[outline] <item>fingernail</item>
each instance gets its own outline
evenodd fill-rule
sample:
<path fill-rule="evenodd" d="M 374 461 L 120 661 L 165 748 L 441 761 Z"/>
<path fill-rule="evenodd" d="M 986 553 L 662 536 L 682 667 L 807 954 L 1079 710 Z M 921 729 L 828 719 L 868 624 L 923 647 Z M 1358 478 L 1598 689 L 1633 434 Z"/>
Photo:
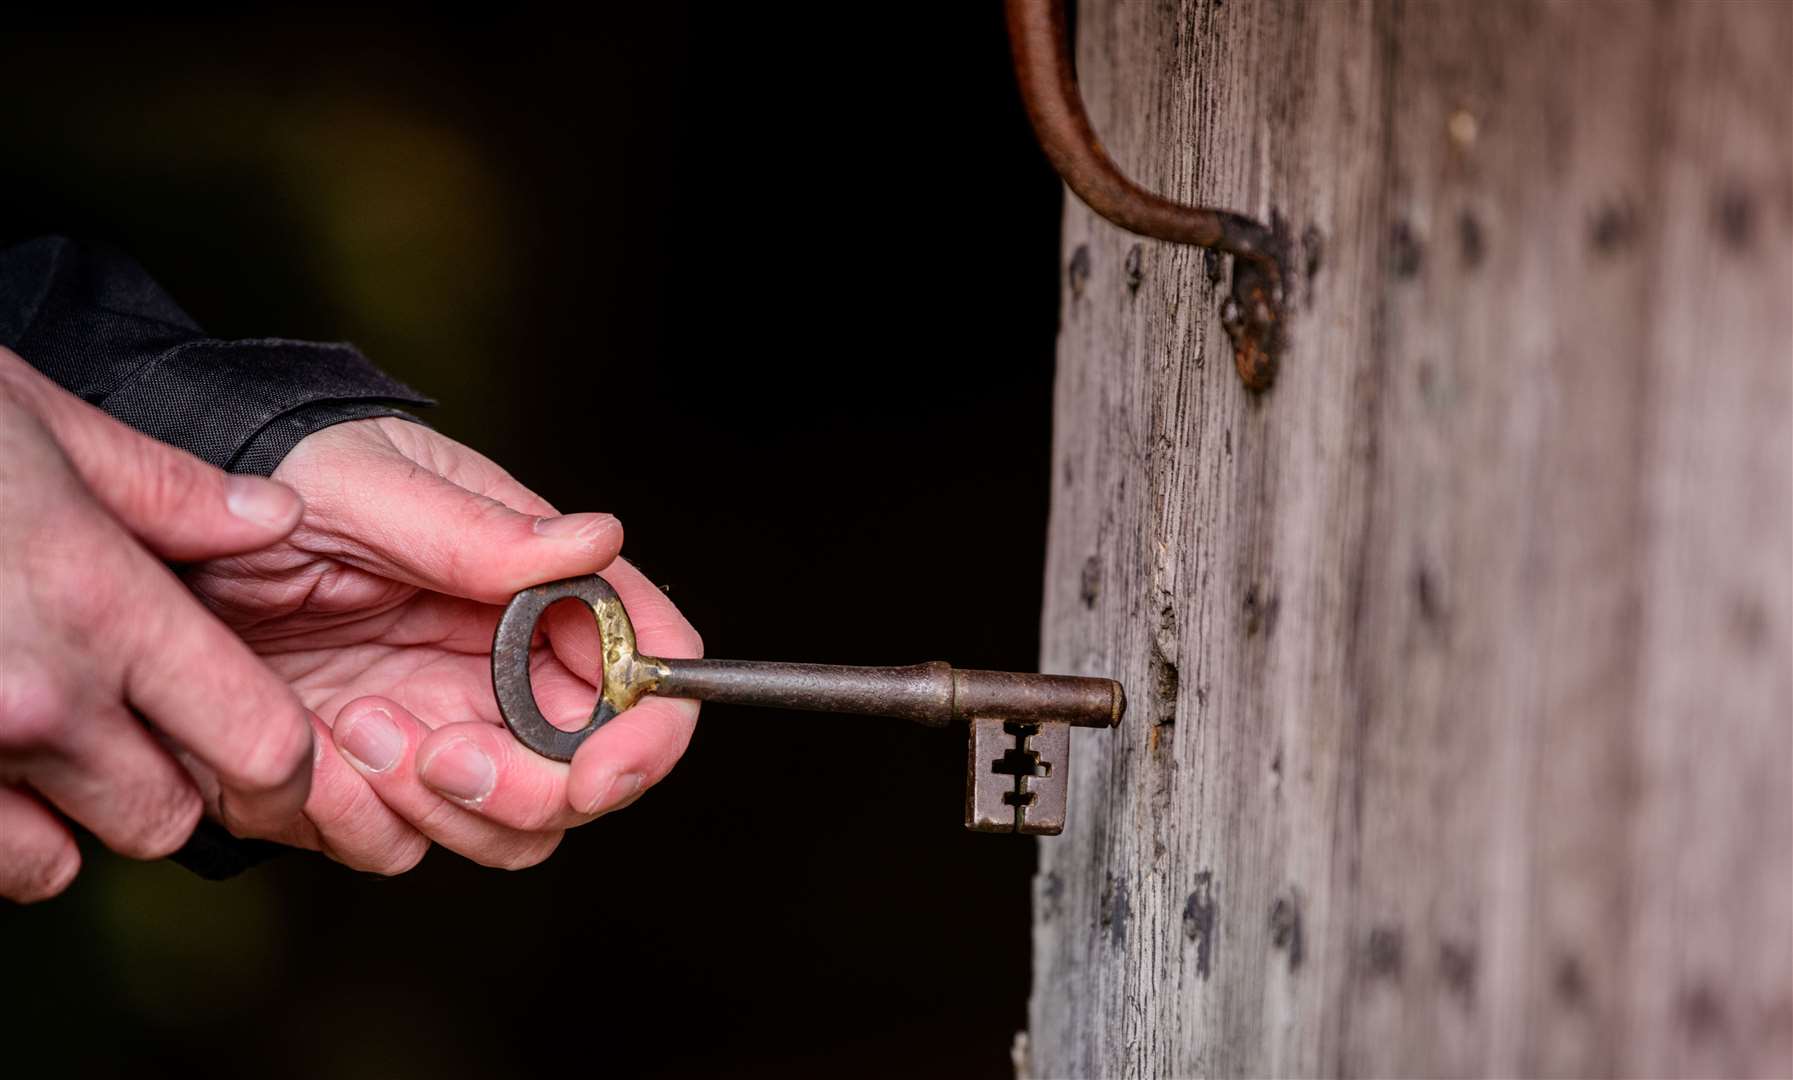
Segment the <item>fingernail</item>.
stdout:
<path fill-rule="evenodd" d="M 297 500 L 295 493 L 283 485 L 255 476 L 233 474 L 228 477 L 226 486 L 227 508 L 232 515 L 266 528 L 282 528 L 290 523 Z"/>
<path fill-rule="evenodd" d="M 534 530 L 538 535 L 559 540 L 572 540 L 591 547 L 598 538 L 607 534 L 619 524 L 613 515 L 605 513 L 576 513 L 562 516 L 538 518 L 534 524 Z"/>
<path fill-rule="evenodd" d="M 339 732 L 337 739 L 340 749 L 355 762 L 369 771 L 377 773 L 386 771 L 398 763 L 404 748 L 404 737 L 388 712 L 382 709 L 369 709 L 350 720 L 346 729 Z"/>
<path fill-rule="evenodd" d="M 639 793 L 644 783 L 644 776 L 639 773 L 624 773 L 613 778 L 609 785 L 601 790 L 601 794 L 586 808 L 585 813 L 593 814 L 608 812 Z"/>
<path fill-rule="evenodd" d="M 489 757 L 471 740 L 462 738 L 450 742 L 432 755 L 422 766 L 422 777 L 427 785 L 441 794 L 466 804 L 477 805 L 489 794 L 495 781 L 495 768 Z"/>

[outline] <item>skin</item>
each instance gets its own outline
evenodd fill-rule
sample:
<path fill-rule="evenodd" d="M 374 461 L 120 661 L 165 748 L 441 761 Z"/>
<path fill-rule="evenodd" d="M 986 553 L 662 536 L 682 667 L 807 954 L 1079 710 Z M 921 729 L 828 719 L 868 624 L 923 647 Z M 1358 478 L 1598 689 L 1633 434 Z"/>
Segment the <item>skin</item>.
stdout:
<path fill-rule="evenodd" d="M 503 727 L 491 686 L 490 651 L 498 616 L 515 591 L 543 581 L 601 571 L 625 601 L 643 651 L 675 657 L 701 656 L 701 640 L 664 595 L 618 555 L 621 525 L 603 513 L 557 516 L 553 508 L 484 457 L 415 423 L 383 418 L 328 427 L 300 443 L 274 474 L 306 498 L 303 519 L 289 537 L 266 550 L 205 563 L 186 581 L 318 717 L 319 751 L 303 816 L 275 838 L 324 852 L 354 867 L 391 874 L 410 868 L 434 842 L 486 865 L 519 869 L 549 856 L 565 830 L 627 804 L 666 774 L 687 746 L 698 713 L 695 702 L 650 697 L 604 726 L 564 765 L 530 753 Z M 531 670 L 538 701 L 550 720 L 577 727 L 591 712 L 601 667 L 596 627 L 588 609 L 559 604 L 544 619 L 548 641 Z"/>
<path fill-rule="evenodd" d="M 291 688 L 184 589 L 162 560 L 194 560 L 264 547 L 288 534 L 301 516 L 300 499 L 286 487 L 254 478 L 234 478 L 124 427 L 49 382 L 10 352 L 0 351 L 0 653 L 0 896 L 28 902 L 57 894 L 76 876 L 81 860 L 66 820 L 79 822 L 115 851 L 138 858 L 164 857 L 185 842 L 203 809 L 200 793 L 170 747 L 203 766 L 213 783 L 213 811 L 232 830 L 252 834 L 280 829 L 309 798 L 313 725 Z"/>
<path fill-rule="evenodd" d="M 607 514 L 561 515 L 479 454 L 405 420 L 364 420 L 315 432 L 286 457 L 273 482 L 229 475 L 114 422 L 0 349 L 0 611 L 0 823 L 0 896 L 27 903 L 60 893 L 81 865 L 67 821 L 79 822 L 115 851 L 137 858 L 161 858 L 181 845 L 203 811 L 238 835 L 267 837 L 320 850 L 351 866 L 391 874 L 413 867 L 434 842 L 489 866 L 528 867 L 549 855 L 566 829 L 627 804 L 667 773 L 689 742 L 696 703 L 652 698 L 609 723 L 566 765 L 533 756 L 503 729 L 490 688 L 489 645 L 501 605 L 521 586 L 601 570 L 629 606 L 643 650 L 669 656 L 699 656 L 700 639 L 659 591 L 617 555 L 623 532 Z M 596 631 L 588 614 L 559 606 L 550 612 L 534 678 L 544 713 L 570 725 L 589 711 L 598 674 Z"/>

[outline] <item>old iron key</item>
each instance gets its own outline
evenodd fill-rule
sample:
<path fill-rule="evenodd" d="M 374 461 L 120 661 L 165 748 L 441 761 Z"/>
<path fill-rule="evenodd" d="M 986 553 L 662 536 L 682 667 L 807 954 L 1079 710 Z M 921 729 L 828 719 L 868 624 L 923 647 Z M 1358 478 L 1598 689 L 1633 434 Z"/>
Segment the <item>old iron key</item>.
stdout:
<path fill-rule="evenodd" d="M 567 762 L 584 739 L 649 693 L 734 704 L 893 717 L 941 728 L 959 718 L 970 723 L 965 826 L 975 831 L 1057 835 L 1065 826 L 1071 726 L 1108 727 L 1118 724 L 1126 704 L 1121 684 L 1108 679 L 954 669 L 942 661 L 894 668 L 720 660 L 662 659 L 638 654 L 631 620 L 612 586 L 594 575 L 546 583 L 517 593 L 499 620 L 492 656 L 493 682 L 501 712 L 512 733 L 531 751 Z M 584 601 L 596 616 L 603 653 L 602 689 L 591 718 L 577 731 L 556 728 L 541 713 L 530 684 L 530 646 L 538 620 L 550 605 L 567 597 Z"/>

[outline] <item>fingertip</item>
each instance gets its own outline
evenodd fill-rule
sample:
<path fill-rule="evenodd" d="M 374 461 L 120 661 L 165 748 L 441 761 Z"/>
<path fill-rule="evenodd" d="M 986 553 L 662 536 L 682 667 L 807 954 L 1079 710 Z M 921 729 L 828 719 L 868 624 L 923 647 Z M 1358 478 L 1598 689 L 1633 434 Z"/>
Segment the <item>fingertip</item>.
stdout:
<path fill-rule="evenodd" d="M 262 719 L 254 724 L 249 733 L 219 754 L 220 760 L 212 762 L 226 786 L 274 806 L 295 792 L 302 803 L 316 755 L 316 737 L 311 714 L 286 687 L 276 682 L 262 713 Z M 255 715 L 252 709 L 244 708 L 245 715 Z"/>
<path fill-rule="evenodd" d="M 426 837 L 407 826 L 408 835 L 385 850 L 370 857 L 362 857 L 355 863 L 350 863 L 332 851 L 331 856 L 356 869 L 386 877 L 395 877 L 409 872 L 417 867 L 432 849 L 432 845 Z"/>
<path fill-rule="evenodd" d="M 520 871 L 539 865 L 552 855 L 560 844 L 564 836 L 564 830 L 557 829 L 544 832 L 533 832 L 526 835 L 517 843 L 508 846 L 493 857 L 484 857 L 478 860 L 484 865 L 509 871 Z"/>
<path fill-rule="evenodd" d="M 431 791 L 467 809 L 482 811 L 499 784 L 502 765 L 508 755 L 499 737 L 499 729 L 485 722 L 472 721 L 446 725 L 433 732 L 418 746 L 416 756 L 418 777 Z"/>
<path fill-rule="evenodd" d="M 28 868 L 21 881 L 12 885 L 0 894 L 21 904 L 33 904 L 53 899 L 67 890 L 76 878 L 82 866 L 82 859 L 76 842 L 70 836 L 57 850 L 38 867 Z"/>
<path fill-rule="evenodd" d="M 646 787 L 646 776 L 640 771 L 618 771 L 613 767 L 594 771 L 586 782 L 577 786 L 580 794 L 574 795 L 575 785 L 569 783 L 569 801 L 578 813 L 594 817 L 619 809 L 635 800 Z"/>
<path fill-rule="evenodd" d="M 226 507 L 233 516 L 266 531 L 271 543 L 286 536 L 297 526 L 304 509 L 303 499 L 296 491 L 284 484 L 255 475 L 233 474 L 225 478 Z"/>
<path fill-rule="evenodd" d="M 554 826 L 565 819 L 567 765 L 538 755 L 527 749 L 503 728 L 480 720 L 447 725 L 432 733 L 417 752 L 419 777 L 433 793 L 506 827 L 531 832 Z"/>
<path fill-rule="evenodd" d="M 620 808 L 666 776 L 687 748 L 697 720 L 698 702 L 681 699 L 650 698 L 613 719 L 586 741 L 574 755 L 567 785 L 567 801 L 578 814 L 599 814 Z"/>
<path fill-rule="evenodd" d="M 518 591 L 543 582 L 597 573 L 612 565 L 620 553 L 624 536 L 622 524 L 611 514 L 590 512 L 535 518 L 530 525 L 532 544 L 528 546 L 528 556 L 511 566 L 496 601 L 506 603 Z"/>
<path fill-rule="evenodd" d="M 133 859 L 152 860 L 164 858 L 181 849 L 188 841 L 197 827 L 205 808 L 196 788 L 188 787 L 179 791 L 166 804 L 148 808 L 139 818 L 130 834 L 111 846 L 119 853 Z"/>
<path fill-rule="evenodd" d="M 67 890 L 78 875 L 84 863 L 79 847 L 71 833 L 57 825 L 59 836 L 49 839 L 44 849 L 3 868 L 5 872 L 0 874 L 0 896 L 22 904 L 32 904 L 55 898 Z M 18 854 L 9 850 L 9 857 Z"/>
<path fill-rule="evenodd" d="M 294 702 L 292 724 L 269 723 L 265 734 L 232 762 L 212 762 L 220 779 L 219 813 L 227 828 L 241 837 L 270 837 L 286 827 L 300 814 L 309 797 L 317 754 L 317 738 L 308 713 Z"/>
<path fill-rule="evenodd" d="M 429 840 L 384 802 L 364 764 L 337 746 L 329 732 L 353 726 L 371 715 L 390 722 L 390 706 L 377 703 L 357 710 L 345 718 L 339 710 L 337 729 L 326 727 L 314 771 L 313 792 L 305 810 L 311 828 L 297 837 L 298 846 L 310 847 L 355 870 L 393 877 L 414 868 L 429 850 Z"/>
<path fill-rule="evenodd" d="M 492 511 L 505 522 L 502 532 L 458 535 L 451 569 L 434 580 L 426 574 L 426 583 L 484 603 L 506 604 L 521 590 L 549 581 L 582 576 L 608 568 L 619 555 L 623 536 L 621 524 L 610 514 L 584 513 L 538 518 L 521 515 L 499 504 Z"/>
<path fill-rule="evenodd" d="M 40 893 L 33 899 L 50 899 L 66 891 L 78 875 L 83 863 L 79 847 L 71 835 L 56 856 L 42 880 Z"/>
<path fill-rule="evenodd" d="M 582 512 L 563 515 L 538 517 L 533 521 L 532 530 L 537 536 L 560 545 L 564 545 L 593 557 L 602 557 L 604 566 L 611 562 L 621 550 L 623 539 L 623 527 L 614 515 L 597 512 Z"/>
<path fill-rule="evenodd" d="M 407 752 L 424 726 L 409 711 L 394 701 L 380 696 L 367 696 L 350 702 L 339 711 L 332 728 L 332 741 L 341 756 L 364 775 L 375 776 L 390 774 L 407 758 Z"/>

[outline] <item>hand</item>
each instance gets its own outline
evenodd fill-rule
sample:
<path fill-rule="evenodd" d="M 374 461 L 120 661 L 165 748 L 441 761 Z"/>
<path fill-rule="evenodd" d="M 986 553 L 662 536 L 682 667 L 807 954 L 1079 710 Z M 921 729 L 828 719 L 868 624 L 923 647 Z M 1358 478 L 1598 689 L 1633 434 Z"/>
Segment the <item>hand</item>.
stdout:
<path fill-rule="evenodd" d="M 537 863 L 553 851 L 565 830 L 630 802 L 669 771 L 688 743 L 698 713 L 694 702 L 650 698 L 613 720 L 584 743 L 569 766 L 535 756 L 503 728 L 491 685 L 490 650 L 499 613 L 516 591 L 537 583 L 602 570 L 629 609 L 643 652 L 675 658 L 700 655 L 701 640 L 661 592 L 618 555 L 622 527 L 608 514 L 561 515 L 482 456 L 422 426 L 395 418 L 337 424 L 302 440 L 274 474 L 305 497 L 304 519 L 285 542 L 255 554 L 212 561 L 190 573 L 187 582 L 321 718 L 320 749 L 304 817 L 277 839 L 316 849 L 357 868 L 397 874 L 415 864 L 433 841 L 486 865 L 516 868 Z M 543 712 L 555 721 L 582 724 L 591 711 L 601 670 L 596 625 L 588 609 L 563 603 L 543 619 L 550 648 L 537 657 L 532 677 Z"/>
<path fill-rule="evenodd" d="M 285 537 L 299 519 L 302 504 L 293 491 L 257 477 L 232 477 L 185 453 L 140 435 L 62 390 L 9 351 L 0 348 L 0 895 L 23 903 L 56 895 L 75 877 L 81 861 L 70 830 L 51 808 L 82 824 L 116 852 L 139 858 L 165 857 L 187 840 L 202 810 L 201 795 L 176 756 L 198 764 L 212 780 L 214 811 L 229 828 L 247 834 L 282 829 L 307 799 L 312 753 L 312 725 L 294 694 L 196 600 L 160 560 L 190 560 L 254 550 Z"/>

